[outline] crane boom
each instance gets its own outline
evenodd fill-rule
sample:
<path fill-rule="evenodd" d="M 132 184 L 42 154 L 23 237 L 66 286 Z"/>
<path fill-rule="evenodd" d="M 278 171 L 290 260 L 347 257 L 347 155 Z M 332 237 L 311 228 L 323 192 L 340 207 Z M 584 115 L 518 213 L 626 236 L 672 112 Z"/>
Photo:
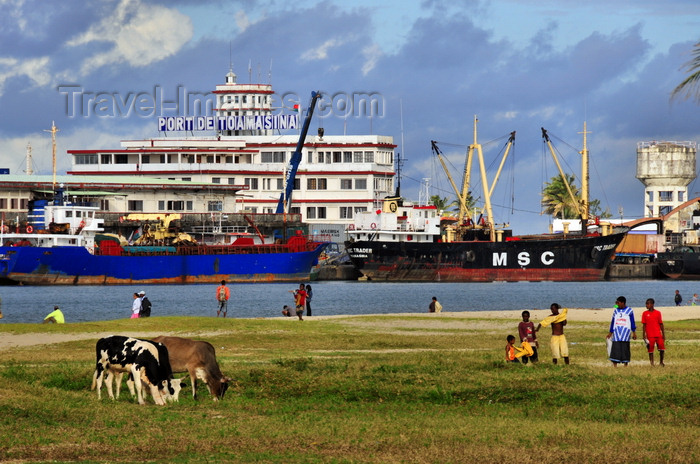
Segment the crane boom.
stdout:
<path fill-rule="evenodd" d="M 289 212 L 296 174 L 300 163 L 302 159 L 302 150 L 317 100 L 321 97 L 321 92 L 312 91 L 311 95 L 311 99 L 296 148 L 291 157 L 286 176 L 285 188 L 281 194 L 278 203 L 276 211 L 279 214 Z"/>

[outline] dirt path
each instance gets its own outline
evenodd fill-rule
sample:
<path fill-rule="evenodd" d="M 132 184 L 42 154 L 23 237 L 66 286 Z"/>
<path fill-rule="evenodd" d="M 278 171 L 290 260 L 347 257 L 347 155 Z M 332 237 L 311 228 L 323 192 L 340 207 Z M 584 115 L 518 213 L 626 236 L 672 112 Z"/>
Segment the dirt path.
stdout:
<path fill-rule="evenodd" d="M 380 326 L 389 329 L 404 328 L 408 326 L 427 329 L 464 329 L 466 321 L 476 319 L 502 321 L 508 320 L 517 321 L 521 320 L 521 310 L 513 311 L 444 312 L 440 313 L 415 313 L 372 316 L 387 319 L 381 322 L 371 321 L 372 326 L 376 327 Z M 96 340 L 114 334 L 106 332 L 91 333 L 62 334 L 44 333 L 16 334 L 0 333 L 0 350 L 17 347 L 45 345 L 90 339 Z M 611 309 L 577 309 L 569 309 L 568 316 L 569 321 L 577 321 L 608 323 L 612 313 Z M 662 314 L 664 321 L 674 321 L 692 319 L 700 319 L 700 306 L 658 307 Z M 370 316 L 364 315 L 356 316 L 314 316 L 306 319 L 304 323 L 324 320 L 343 319 L 350 325 L 362 325 L 361 319 Z M 151 338 L 164 334 L 160 332 L 129 332 L 120 334 L 142 338 Z M 531 310 L 531 320 L 536 323 L 550 314 L 548 310 Z M 637 323 L 639 323 L 643 309 L 635 308 Z M 485 328 L 470 322 L 469 328 L 474 329 Z M 292 323 L 297 323 L 296 318 L 287 318 L 281 317 L 277 319 L 287 319 Z M 197 333 L 197 337 L 217 335 Z"/>

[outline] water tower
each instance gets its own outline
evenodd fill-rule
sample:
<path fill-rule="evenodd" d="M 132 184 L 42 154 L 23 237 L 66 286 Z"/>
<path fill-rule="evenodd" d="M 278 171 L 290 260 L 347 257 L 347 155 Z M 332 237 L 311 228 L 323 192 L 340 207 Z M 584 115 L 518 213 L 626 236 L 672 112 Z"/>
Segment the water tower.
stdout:
<path fill-rule="evenodd" d="M 636 176 L 645 186 L 645 217 L 656 217 L 665 215 L 673 209 L 688 200 L 687 186 L 696 178 L 696 142 L 655 141 L 651 142 L 638 142 L 637 149 L 637 172 Z M 678 223 L 672 225 L 667 223 L 667 228 L 678 229 Z"/>

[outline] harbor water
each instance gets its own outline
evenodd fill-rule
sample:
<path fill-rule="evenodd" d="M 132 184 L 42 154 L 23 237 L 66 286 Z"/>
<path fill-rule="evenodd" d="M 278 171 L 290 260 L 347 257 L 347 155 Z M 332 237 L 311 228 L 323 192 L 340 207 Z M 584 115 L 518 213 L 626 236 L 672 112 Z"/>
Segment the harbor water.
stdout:
<path fill-rule="evenodd" d="M 678 289 L 686 302 L 696 293 L 700 293 L 700 282 L 660 280 L 641 281 L 571 282 L 416 283 L 386 283 L 341 281 L 311 282 L 313 290 L 312 311 L 313 316 L 334 315 L 390 314 L 426 312 L 432 296 L 436 296 L 443 305 L 443 311 L 457 312 L 466 311 L 538 309 L 547 309 L 553 301 L 570 308 L 612 308 L 617 296 L 624 295 L 632 308 L 643 308 L 646 298 L 655 298 L 657 306 L 673 306 L 674 291 Z M 153 305 L 152 316 L 191 316 L 216 317 L 217 302 L 215 296 L 216 285 L 146 285 L 138 287 L 122 286 L 72 286 L 40 287 L 22 286 L 0 287 L 3 317 L 0 323 L 40 323 L 56 304 L 63 310 L 67 322 L 104 321 L 129 318 L 133 293 L 144 290 Z M 281 317 L 282 305 L 294 305 L 290 291 L 298 287 L 293 284 L 267 284 L 229 284 L 231 295 L 228 306 L 228 317 L 240 318 Z"/>

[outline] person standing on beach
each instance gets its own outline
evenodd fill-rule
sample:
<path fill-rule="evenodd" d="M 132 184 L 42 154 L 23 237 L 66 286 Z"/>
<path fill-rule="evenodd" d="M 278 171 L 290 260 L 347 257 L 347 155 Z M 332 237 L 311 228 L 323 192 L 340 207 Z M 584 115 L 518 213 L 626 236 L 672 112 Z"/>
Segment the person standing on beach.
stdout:
<path fill-rule="evenodd" d="M 223 317 L 225 318 L 227 314 L 227 303 L 230 297 L 230 291 L 228 287 L 226 287 L 226 281 L 222 280 L 220 284 L 216 290 L 216 296 L 218 303 L 217 318 L 223 311 Z"/>
<path fill-rule="evenodd" d="M 312 298 L 313 295 L 311 286 L 307 284 L 305 288 L 306 290 L 306 306 L 307 316 L 311 316 L 312 314 L 311 302 Z"/>
<path fill-rule="evenodd" d="M 564 332 L 564 327 L 567 323 L 566 319 L 568 310 L 565 308 L 560 315 L 561 306 L 557 303 L 553 303 L 550 308 L 552 314 L 541 321 L 535 330 L 537 332 L 541 328 L 551 324 L 552 336 L 550 342 L 550 346 L 552 353 L 553 364 L 557 364 L 559 358 L 563 358 L 566 365 L 570 365 L 568 345 Z"/>
<path fill-rule="evenodd" d="M 294 291 L 290 289 L 290 291 L 294 296 L 296 309 L 296 313 L 299 319 L 303 321 L 303 315 L 304 309 L 306 305 L 306 299 L 307 295 L 304 284 L 300 284 L 299 289 Z"/>
<path fill-rule="evenodd" d="M 630 336 L 635 340 L 637 339 L 636 332 L 636 327 L 633 310 L 627 306 L 625 297 L 621 296 L 617 298 L 610 325 L 609 332 L 606 337 L 608 339 L 612 338 L 612 344 L 609 359 L 616 368 L 619 362 L 627 366 L 631 360 L 630 341 Z"/>
<path fill-rule="evenodd" d="M 431 303 L 429 305 L 429 312 L 432 313 L 440 313 L 442 309 L 442 305 L 439 302 L 435 296 L 433 296 L 432 299 Z"/>
<path fill-rule="evenodd" d="M 141 309 L 141 300 L 139 294 L 135 292 L 133 297 L 134 299 L 132 305 L 131 311 L 132 313 L 130 319 L 139 318 L 140 313 Z"/>
<path fill-rule="evenodd" d="M 674 303 L 675 301 L 676 306 L 681 306 L 683 299 L 679 292 L 679 290 L 675 290 Z"/>
<path fill-rule="evenodd" d="M 646 311 L 642 312 L 643 338 L 647 346 L 650 363 L 654 367 L 654 345 L 656 344 L 659 352 L 660 366 L 664 367 L 665 341 L 665 333 L 661 313 L 654 308 L 654 299 L 650 298 L 646 300 Z"/>
<path fill-rule="evenodd" d="M 530 316 L 529 311 L 522 311 L 522 322 L 519 323 L 518 327 L 519 337 L 521 342 L 527 341 L 532 348 L 533 352 L 532 356 L 526 356 L 522 358 L 522 363 L 527 364 L 529 359 L 532 363 L 538 362 L 538 354 L 537 350 L 538 346 L 538 340 L 537 342 L 534 323 L 529 320 Z"/>

